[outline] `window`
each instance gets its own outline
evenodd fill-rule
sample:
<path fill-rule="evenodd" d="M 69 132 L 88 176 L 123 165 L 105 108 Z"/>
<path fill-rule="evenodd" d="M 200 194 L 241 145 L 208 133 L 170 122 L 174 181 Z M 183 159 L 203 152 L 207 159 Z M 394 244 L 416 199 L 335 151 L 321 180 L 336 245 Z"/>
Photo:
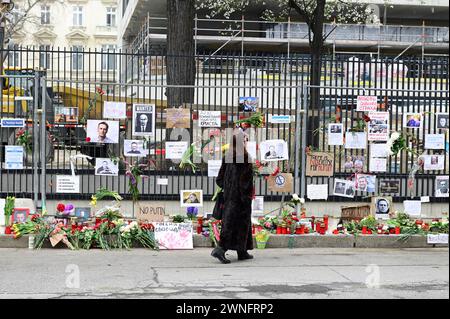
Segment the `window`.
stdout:
<path fill-rule="evenodd" d="M 81 6 L 74 6 L 73 9 L 73 26 L 82 26 L 83 24 L 83 7 Z"/>
<path fill-rule="evenodd" d="M 50 49 L 50 45 L 43 45 L 39 46 L 40 53 L 39 54 L 40 67 L 47 69 L 50 69 L 51 67 Z"/>
<path fill-rule="evenodd" d="M 109 44 L 111 45 L 102 45 L 102 52 L 103 52 L 101 56 L 102 64 L 102 70 L 105 70 L 112 71 L 116 69 L 116 62 L 117 56 L 115 53 L 116 49 L 116 45 L 115 45 Z"/>
<path fill-rule="evenodd" d="M 50 24 L 50 6 L 46 5 L 41 5 L 41 24 L 43 25 Z"/>
<path fill-rule="evenodd" d="M 116 25 L 116 8 L 112 7 L 108 7 L 107 9 L 106 20 L 106 25 L 111 27 L 115 27 Z"/>
<path fill-rule="evenodd" d="M 83 47 L 81 46 L 73 46 L 72 49 L 71 62 L 72 70 L 82 70 L 83 68 Z"/>

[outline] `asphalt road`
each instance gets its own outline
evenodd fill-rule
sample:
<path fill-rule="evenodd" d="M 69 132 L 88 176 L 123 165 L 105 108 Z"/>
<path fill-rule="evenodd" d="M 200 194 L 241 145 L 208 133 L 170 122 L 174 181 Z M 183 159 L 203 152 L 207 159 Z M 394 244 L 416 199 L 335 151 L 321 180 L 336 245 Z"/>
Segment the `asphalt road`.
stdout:
<path fill-rule="evenodd" d="M 45 249 L 38 251 L 23 249 L 0 249 L 0 298 L 183 298 L 187 299 L 206 298 L 302 298 L 449 298 L 449 248 L 419 249 L 278 249 L 254 250 L 255 259 L 250 261 L 237 261 L 235 253 L 229 253 L 232 264 L 222 265 L 210 256 L 210 249 L 199 248 L 191 251 L 162 251 L 158 252 L 141 249 L 129 251 L 71 251 L 63 249 Z"/>

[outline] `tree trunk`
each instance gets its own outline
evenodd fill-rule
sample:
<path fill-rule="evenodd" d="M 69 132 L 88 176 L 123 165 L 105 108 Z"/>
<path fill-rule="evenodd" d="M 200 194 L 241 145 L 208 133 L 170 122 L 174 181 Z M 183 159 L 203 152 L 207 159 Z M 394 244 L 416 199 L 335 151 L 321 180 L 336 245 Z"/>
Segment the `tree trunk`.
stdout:
<path fill-rule="evenodd" d="M 167 13 L 168 23 L 167 46 L 167 58 L 166 62 L 167 70 L 167 85 L 195 85 L 195 63 L 194 40 L 193 36 L 194 28 L 194 19 L 195 15 L 194 0 L 167 0 Z M 168 88 L 166 92 L 169 107 L 176 107 L 180 106 L 184 103 L 193 103 L 194 99 L 194 88 Z"/>

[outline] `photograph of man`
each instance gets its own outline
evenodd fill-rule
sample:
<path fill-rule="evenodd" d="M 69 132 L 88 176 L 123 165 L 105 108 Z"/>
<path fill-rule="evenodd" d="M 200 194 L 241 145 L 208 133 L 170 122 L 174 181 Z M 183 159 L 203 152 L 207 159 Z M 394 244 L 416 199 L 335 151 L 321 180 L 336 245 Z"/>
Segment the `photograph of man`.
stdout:
<path fill-rule="evenodd" d="M 407 116 L 407 120 L 406 127 L 413 128 L 419 128 L 421 125 L 421 120 L 420 115 L 416 114 L 412 114 L 414 115 L 409 115 Z"/>
<path fill-rule="evenodd" d="M 91 142 L 106 143 L 114 143 L 114 141 L 110 139 L 107 135 L 109 128 L 109 126 L 107 122 L 100 122 L 97 126 L 97 137 L 93 137 L 91 140 L 93 141 Z"/>
<path fill-rule="evenodd" d="M 26 221 L 26 213 L 24 212 L 16 212 L 14 216 L 14 222 L 17 223 L 25 223 Z"/>
<path fill-rule="evenodd" d="M 141 151 L 140 151 L 137 143 L 136 142 L 132 142 L 130 146 L 131 146 L 130 150 L 126 153 L 129 154 L 141 154 Z"/>
<path fill-rule="evenodd" d="M 438 114 L 437 117 L 437 128 L 440 129 L 449 129 L 449 115 L 447 114 Z"/>
<path fill-rule="evenodd" d="M 148 133 L 152 132 L 152 124 L 151 119 L 149 115 L 145 113 L 138 113 L 136 117 L 136 121 L 135 132 L 138 133 L 144 133 L 144 132 Z"/>
<path fill-rule="evenodd" d="M 376 200 L 376 214 L 389 214 L 390 210 L 390 204 L 388 200 L 384 198 L 380 198 Z"/>
<path fill-rule="evenodd" d="M 449 181 L 447 178 L 446 180 L 442 179 L 443 180 L 439 180 L 437 184 L 437 190 L 439 194 L 444 195 L 449 194 Z"/>
<path fill-rule="evenodd" d="M 346 186 L 346 184 L 341 182 L 336 182 L 335 193 L 340 194 L 345 194 Z"/>
<path fill-rule="evenodd" d="M 239 100 L 239 107 L 240 111 L 245 112 L 255 112 L 257 111 L 258 103 L 258 98 L 256 97 L 240 97 Z"/>
<path fill-rule="evenodd" d="M 103 165 L 99 167 L 96 172 L 98 173 L 96 174 L 107 175 L 114 175 L 114 173 L 111 169 L 108 164 L 108 161 L 103 161 L 102 164 Z"/>
<path fill-rule="evenodd" d="M 355 192 L 354 187 L 353 185 L 348 185 L 350 186 L 346 189 L 345 194 L 348 196 L 354 196 Z"/>
<path fill-rule="evenodd" d="M 342 131 L 342 126 L 338 125 L 331 125 L 330 132 L 331 133 L 341 133 Z"/>
<path fill-rule="evenodd" d="M 437 165 L 439 162 L 439 157 L 437 156 L 432 156 L 431 159 L 431 165 Z"/>

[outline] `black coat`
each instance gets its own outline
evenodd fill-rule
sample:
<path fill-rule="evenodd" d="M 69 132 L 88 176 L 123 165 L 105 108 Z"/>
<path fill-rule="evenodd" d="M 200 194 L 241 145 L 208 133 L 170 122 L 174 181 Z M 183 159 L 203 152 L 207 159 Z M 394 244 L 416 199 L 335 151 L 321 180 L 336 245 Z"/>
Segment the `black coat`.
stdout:
<path fill-rule="evenodd" d="M 219 246 L 227 250 L 245 251 L 253 249 L 252 227 L 251 218 L 251 206 L 253 190 L 253 169 L 252 164 L 236 163 L 227 163 L 223 162 L 216 181 L 217 185 L 223 189 L 224 195 L 224 208 L 222 214 L 222 225 Z"/>

